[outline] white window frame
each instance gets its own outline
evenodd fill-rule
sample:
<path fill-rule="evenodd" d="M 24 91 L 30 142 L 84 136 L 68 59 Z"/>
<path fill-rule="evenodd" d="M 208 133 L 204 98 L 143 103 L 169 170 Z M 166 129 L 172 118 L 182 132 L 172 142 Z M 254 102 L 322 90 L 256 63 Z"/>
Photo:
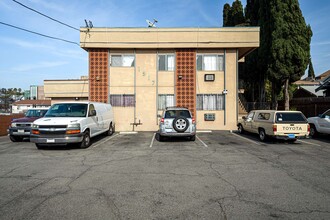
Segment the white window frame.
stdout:
<path fill-rule="evenodd" d="M 113 67 L 134 67 L 135 65 L 135 58 L 134 54 L 111 54 L 110 57 L 110 66 Z M 113 57 L 120 57 L 119 63 L 117 64 L 113 61 Z M 129 65 L 124 62 L 128 62 L 124 60 L 129 59 L 129 58 L 133 59 L 134 60 L 130 61 L 130 64 Z"/>
<path fill-rule="evenodd" d="M 110 102 L 110 104 L 114 107 L 135 107 L 135 95 L 133 94 L 110 94 L 109 98 Z M 114 98 L 118 99 L 116 101 L 118 102 L 114 103 L 113 102 L 113 98 Z M 129 97 L 131 99 L 129 102 Z M 126 100 L 127 98 L 128 100 Z"/>
<path fill-rule="evenodd" d="M 225 95 L 221 94 L 197 94 L 196 101 L 196 109 L 199 110 L 225 110 L 224 99 Z"/>
<path fill-rule="evenodd" d="M 165 107 L 170 107 L 174 106 L 174 94 L 158 94 L 158 101 L 157 106 L 158 110 L 164 110 L 167 108 Z"/>
<path fill-rule="evenodd" d="M 173 54 L 158 54 L 158 71 L 174 71 L 175 67 L 175 55 Z M 165 69 L 160 69 L 160 57 L 163 56 L 165 57 Z M 173 65 L 168 65 L 170 64 L 169 62 L 169 58 L 172 58 L 172 62 L 171 64 Z"/>
<path fill-rule="evenodd" d="M 222 54 L 197 54 L 196 57 L 196 67 L 197 71 L 224 71 L 224 55 Z M 215 58 L 215 62 L 214 67 L 209 66 L 208 68 L 207 64 L 207 58 Z M 199 59 L 201 59 L 200 64 L 199 66 Z"/>

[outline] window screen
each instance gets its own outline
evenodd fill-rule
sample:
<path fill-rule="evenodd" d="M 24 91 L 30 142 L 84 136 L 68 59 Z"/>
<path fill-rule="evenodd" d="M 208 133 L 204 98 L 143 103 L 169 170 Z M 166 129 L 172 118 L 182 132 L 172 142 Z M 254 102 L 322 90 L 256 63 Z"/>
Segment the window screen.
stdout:
<path fill-rule="evenodd" d="M 158 96 L 158 110 L 163 110 L 167 107 L 175 106 L 174 105 L 174 95 L 172 94 L 161 94 L 159 95 Z"/>
<path fill-rule="evenodd" d="M 120 94 L 118 95 L 110 95 L 110 104 L 115 107 L 134 107 L 135 105 L 135 96 L 133 95 Z"/>

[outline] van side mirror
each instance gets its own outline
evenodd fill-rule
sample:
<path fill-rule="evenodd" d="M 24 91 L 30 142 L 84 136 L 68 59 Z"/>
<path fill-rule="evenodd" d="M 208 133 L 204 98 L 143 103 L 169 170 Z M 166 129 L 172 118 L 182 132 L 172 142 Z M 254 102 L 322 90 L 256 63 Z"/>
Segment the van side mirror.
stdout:
<path fill-rule="evenodd" d="M 91 110 L 89 116 L 96 116 L 96 110 Z"/>

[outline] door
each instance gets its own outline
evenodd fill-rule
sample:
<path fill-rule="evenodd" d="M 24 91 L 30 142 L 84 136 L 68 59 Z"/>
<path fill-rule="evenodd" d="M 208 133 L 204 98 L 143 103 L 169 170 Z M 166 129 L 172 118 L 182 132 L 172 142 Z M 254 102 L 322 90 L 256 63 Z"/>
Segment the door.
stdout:
<path fill-rule="evenodd" d="M 244 121 L 244 126 L 243 124 L 244 129 L 251 132 L 252 130 L 252 126 L 253 118 L 255 114 L 255 112 L 250 112 Z"/>
<path fill-rule="evenodd" d="M 95 108 L 93 104 L 90 104 L 89 107 L 87 122 L 88 126 L 89 127 L 91 132 L 91 136 L 93 136 L 98 132 L 101 130 L 101 126 L 99 117 L 96 112 Z"/>
<path fill-rule="evenodd" d="M 330 110 L 327 111 L 323 114 L 322 115 L 319 119 L 318 117 L 318 123 L 320 127 L 319 132 L 321 133 L 325 133 L 330 134 Z"/>

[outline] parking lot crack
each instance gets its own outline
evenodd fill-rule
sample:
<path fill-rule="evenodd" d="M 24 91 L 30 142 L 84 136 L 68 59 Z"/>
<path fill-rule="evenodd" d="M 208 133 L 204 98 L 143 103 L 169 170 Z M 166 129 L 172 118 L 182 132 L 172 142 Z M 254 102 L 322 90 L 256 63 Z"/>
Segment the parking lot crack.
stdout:
<path fill-rule="evenodd" d="M 217 202 L 220 208 L 220 210 L 224 220 L 227 220 L 227 216 L 225 206 L 221 203 L 223 203 L 223 199 L 219 200 L 217 200 Z"/>
<path fill-rule="evenodd" d="M 114 215 L 116 218 L 117 219 L 121 220 L 122 219 L 120 211 L 113 199 L 102 190 L 98 188 L 92 188 L 98 191 L 98 195 L 104 198 L 108 206 L 111 210 L 111 211 Z"/>

